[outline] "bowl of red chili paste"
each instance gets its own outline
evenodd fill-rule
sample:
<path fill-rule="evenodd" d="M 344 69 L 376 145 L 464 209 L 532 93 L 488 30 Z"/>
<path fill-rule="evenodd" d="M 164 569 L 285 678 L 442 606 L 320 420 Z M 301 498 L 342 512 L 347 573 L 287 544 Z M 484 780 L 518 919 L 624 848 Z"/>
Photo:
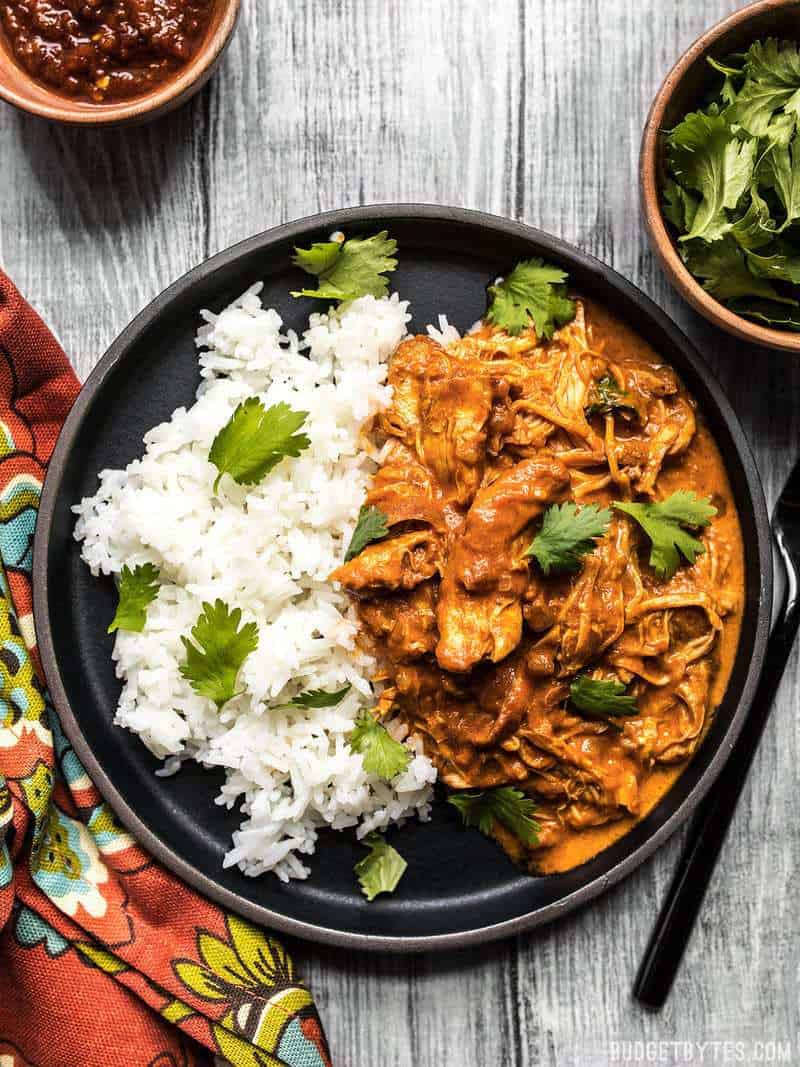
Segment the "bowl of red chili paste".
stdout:
<path fill-rule="evenodd" d="M 0 0 L 0 97 L 24 110 L 58 121 L 76 124 L 109 125 L 143 121 L 174 109 L 199 90 L 214 71 L 235 29 L 241 0 Z"/>

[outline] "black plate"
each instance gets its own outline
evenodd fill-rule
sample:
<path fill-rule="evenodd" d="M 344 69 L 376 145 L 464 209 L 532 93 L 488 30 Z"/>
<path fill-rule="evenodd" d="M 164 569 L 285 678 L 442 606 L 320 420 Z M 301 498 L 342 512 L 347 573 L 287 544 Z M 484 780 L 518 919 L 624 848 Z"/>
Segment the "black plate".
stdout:
<path fill-rule="evenodd" d="M 522 225 L 464 210 L 410 205 L 359 208 L 319 216 L 268 231 L 210 259 L 165 291 L 125 330 L 91 374 L 61 434 L 45 484 L 35 543 L 35 613 L 38 638 L 50 691 L 76 751 L 122 821 L 153 854 L 205 894 L 250 918 L 293 935 L 364 948 L 417 950 L 489 940 L 540 924 L 590 899 L 634 869 L 684 820 L 716 777 L 745 717 L 762 662 L 771 604 L 771 564 L 768 521 L 760 481 L 742 430 L 724 395 L 688 340 L 649 299 L 605 266 L 556 239 Z M 726 698 L 700 751 L 665 799 L 625 837 L 590 862 L 564 874 L 533 878 L 519 872 L 490 840 L 461 828 L 456 811 L 439 801 L 431 824 L 410 824 L 395 835 L 410 866 L 396 895 L 367 904 L 357 890 L 352 868 L 364 851 L 345 834 L 322 833 L 309 880 L 284 885 L 270 875 L 251 880 L 221 864 L 238 817 L 212 804 L 222 777 L 188 765 L 173 779 L 154 778 L 155 761 L 135 737 L 111 724 L 120 689 L 111 661 L 112 638 L 104 632 L 116 604 L 112 582 L 93 579 L 79 558 L 69 506 L 95 491 L 97 473 L 104 467 L 122 467 L 141 453 L 143 433 L 194 397 L 199 372 L 193 340 L 201 307 L 219 311 L 256 280 L 265 280 L 264 298 L 294 329 L 302 329 L 311 305 L 289 297 L 303 277 L 289 264 L 292 246 L 326 238 L 332 230 L 369 234 L 385 227 L 399 240 L 400 264 L 391 285 L 412 301 L 413 328 L 421 329 L 442 311 L 463 330 L 485 310 L 485 285 L 519 259 L 538 254 L 565 267 L 578 291 L 596 297 L 624 318 L 678 370 L 705 413 L 725 457 L 741 517 L 746 553 L 746 609 L 740 648 Z"/>

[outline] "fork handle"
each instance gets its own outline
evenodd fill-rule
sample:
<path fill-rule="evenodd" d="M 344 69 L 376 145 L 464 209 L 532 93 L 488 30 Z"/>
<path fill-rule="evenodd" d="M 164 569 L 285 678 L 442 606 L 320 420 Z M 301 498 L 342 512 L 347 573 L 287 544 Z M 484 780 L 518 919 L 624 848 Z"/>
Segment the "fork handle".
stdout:
<path fill-rule="evenodd" d="M 783 675 L 800 622 L 800 605 L 798 601 L 798 571 L 793 557 L 780 536 L 776 536 L 776 546 L 786 569 L 787 582 L 779 616 L 769 640 L 760 682 L 755 693 L 750 711 L 723 770 L 690 822 L 687 838 L 677 869 L 653 931 L 634 984 L 634 995 L 646 1007 L 657 1010 L 663 1006 L 673 983 L 709 883 Z"/>

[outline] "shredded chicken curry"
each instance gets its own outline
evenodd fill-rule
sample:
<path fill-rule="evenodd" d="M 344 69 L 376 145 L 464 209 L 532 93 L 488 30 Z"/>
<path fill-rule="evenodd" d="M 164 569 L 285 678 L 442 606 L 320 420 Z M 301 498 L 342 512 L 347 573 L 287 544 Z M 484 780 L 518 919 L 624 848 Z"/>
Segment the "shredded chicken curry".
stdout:
<path fill-rule="evenodd" d="M 355 597 L 365 643 L 377 657 L 383 690 L 378 711 L 394 708 L 419 737 L 446 785 L 455 791 L 511 785 L 537 798 L 538 845 L 531 850 L 498 825 L 495 834 L 513 858 L 541 872 L 568 869 L 610 844 L 657 802 L 694 753 L 725 690 L 738 640 L 743 594 L 743 555 L 738 517 L 720 454 L 695 403 L 674 371 L 625 325 L 590 301 L 578 300 L 576 318 L 549 341 L 540 341 L 532 328 L 513 338 L 487 325 L 445 346 L 423 335 L 402 341 L 389 364 L 393 399 L 371 430 L 383 457 L 366 501 L 386 515 L 390 532 L 332 575 Z M 704 552 L 664 581 L 648 566 L 648 541 L 637 524 L 619 512 L 576 573 L 545 575 L 525 553 L 542 512 L 555 502 L 659 501 L 679 488 L 710 497 L 718 515 L 701 533 Z M 569 706 L 569 683 L 580 671 L 621 680 L 637 695 L 637 714 L 609 722 L 584 717 Z M 626 396 L 626 408 L 603 412 L 590 402 L 603 378 L 614 380 Z"/>

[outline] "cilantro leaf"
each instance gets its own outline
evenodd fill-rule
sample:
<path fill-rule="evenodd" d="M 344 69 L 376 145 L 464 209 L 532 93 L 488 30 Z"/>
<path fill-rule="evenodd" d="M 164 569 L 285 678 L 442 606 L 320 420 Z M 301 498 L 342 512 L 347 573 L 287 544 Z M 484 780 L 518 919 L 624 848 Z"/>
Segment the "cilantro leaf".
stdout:
<path fill-rule="evenodd" d="M 236 689 L 237 676 L 245 660 L 257 648 L 259 640 L 257 623 L 251 622 L 239 628 L 242 614 L 239 608 L 231 610 L 220 598 L 213 604 L 203 602 L 203 610 L 191 632 L 192 641 L 185 636 L 180 637 L 186 651 L 186 661 L 181 667 L 181 675 L 188 681 L 197 694 L 213 700 L 219 709 L 238 693 Z"/>
<path fill-rule="evenodd" d="M 379 893 L 393 893 L 407 868 L 407 863 L 397 851 L 378 833 L 372 833 L 361 842 L 370 850 L 367 856 L 360 860 L 354 867 L 361 889 L 367 900 L 372 901 Z"/>
<path fill-rule="evenodd" d="M 308 413 L 295 411 L 282 401 L 266 410 L 258 397 L 251 397 L 239 404 L 231 418 L 215 437 L 209 455 L 210 462 L 216 466 L 219 472 L 214 484 L 215 493 L 223 475 L 228 473 L 239 485 L 252 485 L 257 483 L 286 456 L 297 457 L 311 444 L 307 435 L 296 433 L 305 423 Z"/>
<path fill-rule="evenodd" d="M 792 250 L 787 244 L 777 240 L 771 245 L 762 249 L 758 252 L 752 251 L 747 251 L 747 260 L 750 271 L 755 277 L 781 281 L 788 281 L 796 284 L 800 283 L 800 256 L 794 255 Z"/>
<path fill-rule="evenodd" d="M 744 76 L 744 69 L 739 67 L 732 66 L 730 62 L 726 62 L 718 60 L 711 56 L 707 56 L 706 60 L 711 67 L 727 77 L 737 77 Z"/>
<path fill-rule="evenodd" d="M 786 147 L 792 140 L 797 128 L 797 117 L 793 114 L 780 113 L 773 117 L 767 127 L 764 139 L 760 142 L 760 146 L 766 144 L 767 148 L 774 146 Z"/>
<path fill-rule="evenodd" d="M 723 60 L 708 58 L 710 65 L 725 77 L 724 85 L 703 111 L 691 112 L 666 137 L 667 172 L 662 188 L 662 208 L 665 220 L 678 230 L 681 254 L 687 267 L 709 292 L 734 312 L 778 328 L 797 330 L 800 314 L 790 309 L 800 308 L 800 52 L 798 42 L 770 39 L 755 42 L 745 54 L 737 53 Z M 697 194 L 703 198 L 695 209 Z"/>
<path fill-rule="evenodd" d="M 319 279 L 318 289 L 293 291 L 291 296 L 298 297 L 303 296 L 328 300 L 341 301 L 352 300 L 364 295 L 384 296 L 388 289 L 388 280 L 384 275 L 395 270 L 397 266 L 397 242 L 389 237 L 386 230 L 367 238 L 352 238 L 339 242 L 316 243 L 309 249 L 295 249 L 294 264 Z"/>
<path fill-rule="evenodd" d="M 378 507 L 368 507 L 364 505 L 360 508 L 358 520 L 345 556 L 346 563 L 361 553 L 368 544 L 381 540 L 389 534 L 388 518 Z"/>
<path fill-rule="evenodd" d="M 671 178 L 667 178 L 664 184 L 662 205 L 665 216 L 681 234 L 691 229 L 700 202 L 689 192 Z"/>
<path fill-rule="evenodd" d="M 539 338 L 548 339 L 552 337 L 555 329 L 572 321 L 576 312 L 575 302 L 568 298 L 566 284 L 567 274 L 559 268 L 545 264 L 543 260 L 535 258 L 517 264 L 506 279 L 488 287 L 490 299 L 486 317 L 492 323 L 514 337 L 533 324 Z"/>
<path fill-rule="evenodd" d="M 681 242 L 700 237 L 713 242 L 723 236 L 731 227 L 725 210 L 735 208 L 744 191 L 749 187 L 753 174 L 757 142 L 750 140 L 740 140 L 732 130 L 725 116 L 721 114 L 695 112 L 688 114 L 667 136 L 667 146 L 669 163 L 674 176 L 682 186 L 695 190 L 703 196 L 688 232 L 680 237 Z"/>
<path fill-rule="evenodd" d="M 570 703 L 583 715 L 590 718 L 604 719 L 608 716 L 619 716 L 634 715 L 638 713 L 635 695 L 625 695 L 626 686 L 617 680 L 598 680 L 583 674 L 574 679 L 570 686 Z"/>
<path fill-rule="evenodd" d="M 293 708 L 318 709 L 333 707 L 340 703 L 351 688 L 349 683 L 339 690 L 331 692 L 323 690 L 311 690 L 300 693 L 287 703 L 273 706 L 277 710 Z"/>
<path fill-rule="evenodd" d="M 495 822 L 499 822 L 518 837 L 522 842 L 530 846 L 538 845 L 538 837 L 541 827 L 535 820 L 535 801 L 515 788 L 505 786 L 487 791 L 454 793 L 448 797 L 448 802 L 459 811 L 466 826 L 477 828 L 487 836 L 491 836 Z"/>
<path fill-rule="evenodd" d="M 295 248 L 295 255 L 293 259 L 293 263 L 309 274 L 319 277 L 332 269 L 338 261 L 342 251 L 342 242 L 337 241 L 315 243 L 308 249 Z"/>
<path fill-rule="evenodd" d="M 706 527 L 717 513 L 717 509 L 711 505 L 709 500 L 698 498 L 694 492 L 681 490 L 662 501 L 655 503 L 629 503 L 615 502 L 614 507 L 632 517 L 641 527 L 651 542 L 650 564 L 660 578 L 671 578 L 678 569 L 681 554 L 689 563 L 694 563 L 697 557 L 705 551 L 702 542 L 691 535 L 684 527 Z"/>
<path fill-rule="evenodd" d="M 745 213 L 732 224 L 729 235 L 745 250 L 754 250 L 760 248 L 769 243 L 774 239 L 777 227 L 770 215 L 769 207 L 758 191 L 758 187 L 754 183 L 749 190 L 750 203 Z"/>
<path fill-rule="evenodd" d="M 707 55 L 706 60 L 710 67 L 723 75 L 723 83 L 718 92 L 719 100 L 723 107 L 727 107 L 735 101 L 738 89 L 745 76 L 743 67 L 733 66 L 737 62 L 744 63 L 744 55 L 734 55 L 723 62 Z"/>
<path fill-rule="evenodd" d="M 159 570 L 151 562 L 136 566 L 132 571 L 128 566 L 123 566 L 120 574 L 118 591 L 119 601 L 115 615 L 107 631 L 110 634 L 120 629 L 133 632 L 142 632 L 146 621 L 147 606 L 156 598 L 159 588 Z"/>
<path fill-rule="evenodd" d="M 721 240 L 710 243 L 698 240 L 683 246 L 681 253 L 687 267 L 693 275 L 701 280 L 704 288 L 719 300 L 726 300 L 749 296 L 780 301 L 785 300 L 766 279 L 754 276 L 749 269 L 745 255 L 730 234 Z"/>
<path fill-rule="evenodd" d="M 729 305 L 732 311 L 742 316 L 750 318 L 772 328 L 800 331 L 800 312 L 792 307 L 787 307 L 786 303 L 780 304 L 768 301 L 743 299 L 733 302 Z"/>
<path fill-rule="evenodd" d="M 785 213 L 785 219 L 780 228 L 785 228 L 800 217 L 800 142 L 796 135 L 790 144 L 773 144 L 765 154 L 759 165 L 757 176 L 759 180 L 766 188 L 774 190 Z"/>
<path fill-rule="evenodd" d="M 581 557 L 595 548 L 595 539 L 601 538 L 606 534 L 611 518 L 611 512 L 596 505 L 589 505 L 579 508 L 574 503 L 568 502 L 561 505 L 552 505 L 545 511 L 542 525 L 525 554 L 535 557 L 545 575 L 549 575 L 553 571 L 575 571 L 581 567 Z"/>
<path fill-rule="evenodd" d="M 766 133 L 773 114 L 781 108 L 787 113 L 800 113 L 800 53 L 795 43 L 778 41 L 772 37 L 763 41 L 755 41 L 748 51 L 744 68 L 746 79 L 731 108 L 730 121 L 736 123 L 754 137 L 763 137 Z"/>
<path fill-rule="evenodd" d="M 351 751 L 362 755 L 364 770 L 381 778 L 386 781 L 390 781 L 407 768 L 411 758 L 411 752 L 403 745 L 392 737 L 383 724 L 379 722 L 367 711 L 363 711 L 356 720 L 354 728 L 348 736 L 348 743 Z"/>
<path fill-rule="evenodd" d="M 584 410 L 588 418 L 594 415 L 605 415 L 617 412 L 629 419 L 638 418 L 639 414 L 628 393 L 621 389 L 617 381 L 611 375 L 607 374 L 594 382 L 589 397 L 589 402 Z"/>

